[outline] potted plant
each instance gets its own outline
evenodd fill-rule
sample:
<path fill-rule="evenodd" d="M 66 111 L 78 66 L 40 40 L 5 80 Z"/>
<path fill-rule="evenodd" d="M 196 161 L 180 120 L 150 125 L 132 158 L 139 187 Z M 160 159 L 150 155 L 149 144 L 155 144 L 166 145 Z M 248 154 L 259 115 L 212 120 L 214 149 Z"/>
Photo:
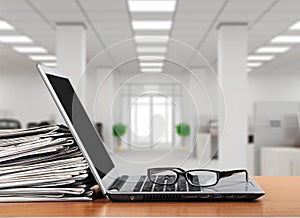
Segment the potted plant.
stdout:
<path fill-rule="evenodd" d="M 116 149 L 117 151 L 121 151 L 122 150 L 121 143 L 121 137 L 125 134 L 126 130 L 126 126 L 124 124 L 120 123 L 117 123 L 113 125 L 113 135 L 117 140 L 117 144 Z"/>
<path fill-rule="evenodd" d="M 182 136 L 182 141 L 181 148 L 184 152 L 186 150 L 186 146 L 185 142 L 186 136 L 187 138 L 190 134 L 190 125 L 186 123 L 180 123 L 176 125 L 176 132 L 181 138 Z"/>

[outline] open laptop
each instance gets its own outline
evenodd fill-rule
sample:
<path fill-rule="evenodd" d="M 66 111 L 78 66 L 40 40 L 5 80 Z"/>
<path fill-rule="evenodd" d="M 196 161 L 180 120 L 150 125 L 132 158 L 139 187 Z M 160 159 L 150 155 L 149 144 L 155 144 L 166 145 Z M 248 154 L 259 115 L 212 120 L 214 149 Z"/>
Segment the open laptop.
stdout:
<path fill-rule="evenodd" d="M 89 118 L 84 108 L 80 102 L 68 78 L 62 76 L 56 69 L 45 67 L 41 65 L 36 65 L 43 79 L 60 112 L 69 128 L 78 145 L 86 159 L 93 174 L 104 195 L 112 201 L 186 201 L 191 200 L 195 201 L 202 200 L 254 200 L 264 195 L 264 192 L 255 181 L 251 177 L 247 182 L 240 178 L 234 177 L 227 177 L 220 180 L 216 186 L 204 188 L 200 187 L 196 188 L 191 186 L 183 180 L 174 185 L 172 189 L 165 187 L 156 188 L 157 186 L 148 179 L 146 175 L 129 176 L 120 174 L 117 170 L 109 154 L 103 144 L 97 132 Z"/>

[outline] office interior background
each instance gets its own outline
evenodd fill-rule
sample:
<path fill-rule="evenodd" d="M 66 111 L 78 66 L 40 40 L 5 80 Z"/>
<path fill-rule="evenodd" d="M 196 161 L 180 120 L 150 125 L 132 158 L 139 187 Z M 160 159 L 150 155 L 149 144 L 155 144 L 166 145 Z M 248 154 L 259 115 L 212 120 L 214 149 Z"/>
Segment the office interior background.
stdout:
<path fill-rule="evenodd" d="M 51 124 L 64 123 L 55 104 L 37 72 L 36 64 L 40 63 L 58 69 L 70 78 L 99 134 L 120 170 L 130 173 L 144 172 L 148 166 L 181 166 L 188 169 L 205 167 L 218 169 L 247 168 L 252 175 L 300 175 L 300 45 L 300 0 L 138 0 L 67 0 L 59 1 L 37 0 L 0 0 L 0 127 L 5 128 L 17 123 L 23 129 L 43 122 Z M 113 134 L 113 129 L 119 129 L 119 138 Z"/>

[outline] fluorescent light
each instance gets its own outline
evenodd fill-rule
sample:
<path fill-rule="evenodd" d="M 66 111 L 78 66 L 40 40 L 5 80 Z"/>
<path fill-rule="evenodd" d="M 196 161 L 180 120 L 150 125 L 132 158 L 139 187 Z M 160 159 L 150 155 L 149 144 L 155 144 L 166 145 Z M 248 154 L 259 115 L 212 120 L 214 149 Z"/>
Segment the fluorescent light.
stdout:
<path fill-rule="evenodd" d="M 32 43 L 33 41 L 29 37 L 20 35 L 14 35 L 10 36 L 0 36 L 0 42 L 5 43 Z"/>
<path fill-rule="evenodd" d="M 32 46 L 17 46 L 13 47 L 14 50 L 21 53 L 47 53 L 47 50 L 42 47 L 34 46 L 30 47 Z"/>
<path fill-rule="evenodd" d="M 269 47 L 262 47 L 256 50 L 256 53 L 282 53 L 286 52 L 291 48 L 287 46 L 271 46 Z"/>
<path fill-rule="evenodd" d="M 262 63 L 260 62 L 248 62 L 247 65 L 247 67 L 258 67 L 262 65 Z"/>
<path fill-rule="evenodd" d="M 141 68 L 141 72 L 162 72 L 162 68 Z"/>
<path fill-rule="evenodd" d="M 52 55 L 33 55 L 29 56 L 30 59 L 36 61 L 52 61 L 56 60 L 56 57 Z"/>
<path fill-rule="evenodd" d="M 299 21 L 295 23 L 288 29 L 293 30 L 300 30 L 300 21 Z"/>
<path fill-rule="evenodd" d="M 152 52 L 157 53 L 165 53 L 167 49 L 166 47 L 162 47 L 162 46 L 160 47 L 156 46 L 158 47 L 152 46 L 146 46 L 142 47 L 137 47 L 137 52 L 140 53 L 154 53 Z"/>
<path fill-rule="evenodd" d="M 138 59 L 142 61 L 151 61 L 164 60 L 165 58 L 165 56 L 153 55 L 149 55 L 147 56 L 138 56 Z"/>
<path fill-rule="evenodd" d="M 274 57 L 274 55 L 251 55 L 247 57 L 247 60 L 250 61 L 268 61 L 273 59 Z"/>
<path fill-rule="evenodd" d="M 175 11 L 176 1 L 174 0 L 166 0 L 156 1 L 150 0 L 152 1 L 147 0 L 145 1 L 133 0 L 129 0 L 129 11 L 132 12 L 173 12 Z"/>
<path fill-rule="evenodd" d="M 57 63 L 55 62 L 42 62 L 42 65 L 52 67 L 56 67 L 57 65 Z"/>
<path fill-rule="evenodd" d="M 165 64 L 162 62 L 141 62 L 140 65 L 140 67 L 161 67 Z"/>
<path fill-rule="evenodd" d="M 246 71 L 247 73 L 252 71 L 254 69 L 250 68 L 246 68 Z"/>
<path fill-rule="evenodd" d="M 167 30 L 171 29 L 172 22 L 170 21 L 132 21 L 132 25 L 134 30 Z"/>
<path fill-rule="evenodd" d="M 15 29 L 12 25 L 5 21 L 4 20 L 0 20 L 0 30 L 14 30 Z"/>
<path fill-rule="evenodd" d="M 271 41 L 271 43 L 300 43 L 300 36 L 276 36 L 278 37 L 274 37 Z"/>
<path fill-rule="evenodd" d="M 148 35 L 138 35 L 140 36 L 135 36 L 135 39 L 137 43 L 167 43 L 169 41 L 169 37 L 166 35 L 158 36 L 160 35 L 152 35 L 154 36 Z"/>

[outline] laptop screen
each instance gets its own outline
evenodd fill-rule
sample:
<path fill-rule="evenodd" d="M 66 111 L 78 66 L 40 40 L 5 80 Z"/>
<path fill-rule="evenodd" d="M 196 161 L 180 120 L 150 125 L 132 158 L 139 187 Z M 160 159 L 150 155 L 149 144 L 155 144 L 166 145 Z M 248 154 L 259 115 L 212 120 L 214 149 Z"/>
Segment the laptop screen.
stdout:
<path fill-rule="evenodd" d="M 48 74 L 46 75 L 62 105 L 67 115 L 72 123 L 75 130 L 94 165 L 97 171 L 102 179 L 110 170 L 114 168 L 114 165 L 95 129 L 87 114 L 84 109 L 69 80 L 65 78 L 60 77 Z"/>

